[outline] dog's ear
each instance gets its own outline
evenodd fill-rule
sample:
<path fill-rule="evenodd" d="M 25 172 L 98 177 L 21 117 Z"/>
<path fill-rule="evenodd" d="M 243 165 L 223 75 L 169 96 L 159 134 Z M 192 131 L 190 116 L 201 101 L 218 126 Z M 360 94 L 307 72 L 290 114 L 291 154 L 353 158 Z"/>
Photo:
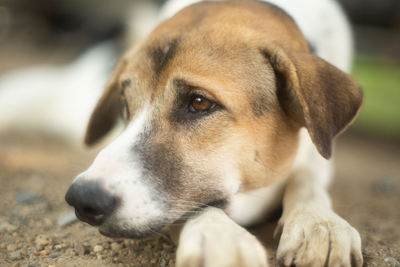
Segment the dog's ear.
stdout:
<path fill-rule="evenodd" d="M 89 120 L 84 141 L 88 145 L 92 145 L 96 143 L 112 129 L 118 120 L 120 112 L 121 106 L 121 100 L 117 82 L 113 77 L 108 83 L 105 90 L 103 94 L 100 98 Z"/>
<path fill-rule="evenodd" d="M 281 106 L 286 114 L 288 115 L 301 125 L 306 127 L 310 135 L 320 154 L 327 159 L 331 157 L 332 151 L 332 144 L 333 138 L 345 129 L 354 120 L 362 105 L 363 101 L 363 93 L 361 87 L 353 78 L 322 59 L 310 53 L 295 52 L 290 54 L 284 51 L 285 50 L 276 44 L 272 44 L 262 51 L 268 58 L 275 72 L 277 80 L 277 95 Z"/>

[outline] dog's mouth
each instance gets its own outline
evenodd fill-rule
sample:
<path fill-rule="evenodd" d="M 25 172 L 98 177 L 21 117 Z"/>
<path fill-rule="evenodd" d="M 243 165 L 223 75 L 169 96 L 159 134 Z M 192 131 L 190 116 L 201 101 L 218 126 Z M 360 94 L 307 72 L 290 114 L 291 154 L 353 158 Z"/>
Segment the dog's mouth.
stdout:
<path fill-rule="evenodd" d="M 99 228 L 99 232 L 103 235 L 108 237 L 117 238 L 143 239 L 155 234 L 158 234 L 162 232 L 168 227 L 172 225 L 181 225 L 189 219 L 199 213 L 206 208 L 211 206 L 223 209 L 227 205 L 228 201 L 225 199 L 221 199 L 219 200 L 210 202 L 210 203 L 201 205 L 198 207 L 188 211 L 184 213 L 178 218 L 170 218 L 169 219 L 167 215 L 164 219 L 158 219 L 151 222 L 143 226 L 139 227 L 130 226 L 129 221 L 121 222 L 122 221 L 117 222 L 110 218 L 112 220 L 107 220 L 103 223 L 99 225 L 93 224 L 93 222 L 84 221 L 90 224 Z M 79 219 L 79 213 L 76 211 L 78 217 Z"/>

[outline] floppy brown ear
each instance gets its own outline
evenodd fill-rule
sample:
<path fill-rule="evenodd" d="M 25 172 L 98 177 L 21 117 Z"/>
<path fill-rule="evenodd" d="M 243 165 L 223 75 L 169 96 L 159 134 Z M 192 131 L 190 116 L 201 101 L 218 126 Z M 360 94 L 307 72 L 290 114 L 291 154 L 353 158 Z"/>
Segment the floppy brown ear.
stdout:
<path fill-rule="evenodd" d="M 286 52 L 278 45 L 272 44 L 264 50 L 275 72 L 278 84 L 277 93 L 281 106 L 286 113 L 302 126 L 306 127 L 310 135 L 320 154 L 327 159 L 331 157 L 332 151 L 332 144 L 333 138 L 345 129 L 354 120 L 362 105 L 363 101 L 363 93 L 361 87 L 353 78 L 322 59 L 310 53 L 304 52 L 299 52 L 290 54 Z"/>
<path fill-rule="evenodd" d="M 108 84 L 103 94 L 97 104 L 91 116 L 88 124 L 84 141 L 88 145 L 92 145 L 97 142 L 111 130 L 118 120 L 119 115 L 121 106 L 119 93 L 117 85 L 112 79 Z"/>

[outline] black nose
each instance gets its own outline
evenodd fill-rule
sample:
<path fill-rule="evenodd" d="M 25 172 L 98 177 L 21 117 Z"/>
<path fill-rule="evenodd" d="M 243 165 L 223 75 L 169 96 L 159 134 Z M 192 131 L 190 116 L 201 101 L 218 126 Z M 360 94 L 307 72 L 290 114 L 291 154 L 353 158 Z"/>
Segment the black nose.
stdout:
<path fill-rule="evenodd" d="M 66 194 L 65 199 L 67 203 L 75 208 L 75 213 L 79 219 L 92 225 L 97 226 L 103 223 L 106 218 L 113 212 L 116 207 L 117 203 L 117 199 L 108 193 L 104 191 L 99 183 L 95 182 L 87 182 L 78 180 L 71 185 Z"/>

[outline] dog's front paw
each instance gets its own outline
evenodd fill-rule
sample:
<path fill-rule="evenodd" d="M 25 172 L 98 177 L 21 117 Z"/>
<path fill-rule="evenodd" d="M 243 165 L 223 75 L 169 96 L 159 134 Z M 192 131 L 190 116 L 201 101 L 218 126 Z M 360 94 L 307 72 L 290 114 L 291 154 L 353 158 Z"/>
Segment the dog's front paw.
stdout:
<path fill-rule="evenodd" d="M 282 218 L 278 226 L 282 232 L 277 253 L 277 257 L 281 265 L 288 266 L 294 265 L 297 266 L 354 266 L 361 267 L 363 262 L 361 250 L 361 240 L 358 232 L 348 223 L 331 210 L 322 207 L 310 206 L 299 206 L 291 212 L 286 218 Z"/>
<path fill-rule="evenodd" d="M 176 267 L 195 267 L 199 266 L 216 267 L 249 267 L 255 266 L 259 267 L 268 266 L 266 251 L 258 240 L 246 230 L 235 223 L 221 210 L 214 208 L 209 208 L 199 216 L 187 222 L 180 235 L 176 261 Z"/>

